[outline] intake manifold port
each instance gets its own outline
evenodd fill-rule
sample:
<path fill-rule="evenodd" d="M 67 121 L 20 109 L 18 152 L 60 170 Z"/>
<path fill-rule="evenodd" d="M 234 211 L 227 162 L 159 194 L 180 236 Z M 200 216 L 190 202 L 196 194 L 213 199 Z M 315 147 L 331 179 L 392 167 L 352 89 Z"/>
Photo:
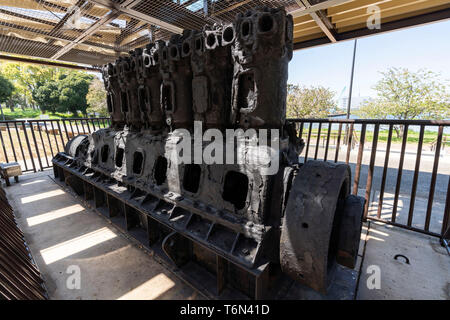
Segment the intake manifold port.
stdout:
<path fill-rule="evenodd" d="M 233 204 L 237 210 L 241 210 L 245 207 L 248 191 L 248 186 L 249 182 L 248 178 L 245 174 L 238 172 L 234 171 L 230 171 L 226 173 L 224 185 L 222 196 L 224 200 L 229 202 Z"/>

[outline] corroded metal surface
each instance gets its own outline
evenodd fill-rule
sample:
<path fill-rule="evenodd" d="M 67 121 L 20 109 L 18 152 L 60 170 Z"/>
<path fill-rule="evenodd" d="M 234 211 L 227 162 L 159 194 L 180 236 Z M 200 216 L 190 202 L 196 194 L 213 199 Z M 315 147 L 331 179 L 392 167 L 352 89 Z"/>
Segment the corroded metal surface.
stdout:
<path fill-rule="evenodd" d="M 263 8 L 238 15 L 232 24 L 206 27 L 201 31 L 185 30 L 182 35 L 175 35 L 167 42 L 159 41 L 105 66 L 104 77 L 112 123 L 110 128 L 98 130 L 90 135 L 76 137 L 53 160 L 55 176 L 64 181 L 101 213 L 139 240 L 146 247 L 161 251 L 180 268 L 193 261 L 216 276 L 218 294 L 228 286 L 235 288 L 252 298 L 266 298 L 281 270 L 297 281 L 306 267 L 316 269 L 315 273 L 304 273 L 309 280 L 303 282 L 315 289 L 325 291 L 326 267 L 334 262 L 339 242 L 340 219 L 336 218 L 337 206 L 343 206 L 347 193 L 339 194 L 340 186 L 328 182 L 349 180 L 348 167 L 344 165 L 335 167 L 315 162 L 300 168 L 298 157 L 304 145 L 297 135 L 294 126 L 285 119 L 287 67 L 292 55 L 292 18 L 282 9 Z M 333 189 L 308 231 L 303 231 L 301 219 L 305 213 L 294 205 L 301 190 L 320 198 L 322 190 L 316 186 L 326 184 Z M 221 145 L 210 158 L 201 157 L 210 149 L 212 138 Z M 187 142 L 189 147 L 183 149 L 183 157 L 190 153 L 191 162 L 180 162 L 179 146 Z M 306 261 L 299 255 L 300 249 L 312 253 L 315 259 Z M 262 165 L 248 160 L 268 156 L 271 162 Z M 288 241 L 285 236 L 293 230 L 300 233 Z M 264 153 L 257 147 L 270 145 L 272 151 Z M 230 131 L 234 134 L 231 146 L 225 138 Z M 269 129 L 268 140 L 263 141 L 263 131 L 258 129 Z M 320 178 L 310 167 L 324 171 Z M 223 161 L 242 157 L 245 161 Z M 212 133 L 209 139 L 195 139 Z M 311 210 L 319 209 L 311 203 Z M 355 252 L 348 247 L 344 252 Z M 219 148 L 224 155 L 217 155 Z"/>
<path fill-rule="evenodd" d="M 283 220 L 280 245 L 280 259 L 282 270 L 296 280 L 317 290 L 325 293 L 329 283 L 335 257 L 338 247 L 340 238 L 345 235 L 345 230 L 339 229 L 344 211 L 345 199 L 349 196 L 350 186 L 350 168 L 346 165 L 337 165 L 315 161 L 310 161 L 301 167 L 291 189 L 291 193 Z M 360 216 L 360 226 L 362 221 Z"/>
<path fill-rule="evenodd" d="M 43 300 L 48 298 L 40 273 L 32 258 L 31 253 L 25 241 L 23 234 L 16 224 L 14 213 L 12 208 L 9 203 L 4 191 L 0 186 L 0 300 L 4 299 L 9 300 L 27 300 L 32 299 L 39 300 Z"/>

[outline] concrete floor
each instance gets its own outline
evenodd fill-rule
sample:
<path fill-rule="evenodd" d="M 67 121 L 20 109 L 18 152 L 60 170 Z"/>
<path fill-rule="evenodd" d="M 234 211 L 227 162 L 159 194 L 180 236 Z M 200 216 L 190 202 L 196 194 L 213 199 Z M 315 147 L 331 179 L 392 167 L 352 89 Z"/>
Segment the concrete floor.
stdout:
<path fill-rule="evenodd" d="M 10 202 L 15 208 L 18 222 L 23 232 L 44 278 L 51 299 L 202 299 L 203 297 L 148 253 L 93 211 L 83 207 L 77 198 L 63 189 L 52 180 L 53 172 L 48 170 L 35 174 L 29 174 L 22 176 L 18 184 L 14 183 L 6 189 Z M 354 271 L 341 272 L 341 276 L 336 279 L 332 298 L 349 299 L 356 295 L 356 299 L 450 299 L 450 258 L 437 239 L 391 226 L 371 222 L 364 225 L 358 263 Z M 294 285 L 285 297 L 293 299 L 303 298 L 314 299 L 325 298 Z M 369 289 L 367 284 L 374 283 L 373 274 L 374 267 L 380 271 L 379 288 Z M 76 282 L 73 277 L 80 269 L 80 289 L 70 289 Z M 409 264 L 404 263 L 404 258 L 393 259 L 398 253 L 409 258 Z"/>
<path fill-rule="evenodd" d="M 19 185 L 14 183 L 6 190 L 10 201 L 14 208 L 20 228 L 25 233 L 25 237 L 43 277 L 51 299 L 195 299 L 202 298 L 195 291 L 166 269 L 146 252 L 133 243 L 104 219 L 92 211 L 81 206 L 73 196 L 61 189 L 49 176 L 53 171 L 46 171 L 41 173 L 21 176 Z M 72 289 L 76 284 L 71 277 L 77 268 L 72 266 L 78 266 L 80 273 L 80 289 Z"/>
<path fill-rule="evenodd" d="M 421 299 L 432 300 L 439 299 L 450 300 L 450 257 L 436 238 L 376 222 L 371 222 L 367 233 L 365 251 L 357 295 L 357 299 Z M 379 267 L 380 273 L 380 289 L 369 289 L 368 282 L 373 283 L 369 278 L 373 273 L 373 266 Z M 396 258 L 397 255 L 405 256 Z"/>

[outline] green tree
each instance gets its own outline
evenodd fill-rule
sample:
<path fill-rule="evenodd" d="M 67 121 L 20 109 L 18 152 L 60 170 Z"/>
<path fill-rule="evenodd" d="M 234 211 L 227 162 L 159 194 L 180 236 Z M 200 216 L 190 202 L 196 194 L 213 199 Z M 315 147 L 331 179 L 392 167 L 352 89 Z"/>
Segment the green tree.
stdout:
<path fill-rule="evenodd" d="M 11 96 L 13 92 L 14 88 L 13 84 L 7 79 L 2 75 L 0 73 L 0 103 L 6 102 Z"/>
<path fill-rule="evenodd" d="M 42 84 L 39 84 L 33 92 L 33 99 L 44 113 L 47 112 L 54 113 L 58 111 L 60 107 L 60 94 L 58 84 L 54 81 L 49 81 Z"/>
<path fill-rule="evenodd" d="M 59 80 L 58 85 L 60 94 L 59 98 L 60 106 L 58 111 L 65 112 L 63 111 L 68 111 L 76 115 L 79 111 L 86 115 L 86 110 L 88 106 L 86 97 L 88 93 L 90 85 L 93 79 L 93 76 L 83 72 L 72 71 L 66 75 L 62 75 Z"/>
<path fill-rule="evenodd" d="M 412 72 L 404 68 L 392 68 L 387 71 L 380 73 L 384 76 L 374 87 L 377 93 L 376 98 L 366 100 L 360 108 L 353 113 L 362 118 L 385 119 L 399 119 L 403 120 L 416 119 L 425 119 L 432 120 L 445 119 L 450 117 L 450 96 L 446 89 L 445 83 L 439 79 L 439 74 L 425 70 L 420 70 L 416 72 Z M 394 126 L 398 138 L 403 136 L 403 126 Z"/>
<path fill-rule="evenodd" d="M 90 114 L 94 113 L 103 116 L 108 116 L 107 108 L 106 103 L 106 91 L 103 83 L 99 78 L 94 78 L 89 88 L 89 91 L 86 98 L 88 104 L 87 113 Z"/>
<path fill-rule="evenodd" d="M 327 117 L 328 115 L 337 113 L 340 111 L 334 98 L 335 97 L 335 93 L 329 89 L 321 86 L 313 87 L 309 87 L 309 88 L 296 85 L 288 84 L 287 88 L 288 92 L 287 99 L 287 118 L 320 118 Z"/>
<path fill-rule="evenodd" d="M 0 67 L 1 72 L 14 84 L 16 93 L 23 96 L 26 103 L 23 107 L 29 106 L 35 109 L 36 102 L 33 98 L 34 91 L 41 85 L 43 85 L 48 82 L 57 80 L 61 74 L 67 73 L 67 70 L 63 69 L 36 65 L 16 63 L 2 63 Z"/>
<path fill-rule="evenodd" d="M 15 89 L 8 100 L 6 101 L 6 105 L 13 113 L 16 107 L 21 107 L 23 110 L 26 105 L 26 101 L 23 96 L 23 95 L 18 92 L 19 91 Z"/>

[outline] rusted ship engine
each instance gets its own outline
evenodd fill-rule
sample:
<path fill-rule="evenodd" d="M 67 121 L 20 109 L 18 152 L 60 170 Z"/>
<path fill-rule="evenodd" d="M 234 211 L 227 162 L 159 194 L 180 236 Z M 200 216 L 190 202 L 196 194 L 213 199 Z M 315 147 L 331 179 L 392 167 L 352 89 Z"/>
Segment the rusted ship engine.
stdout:
<path fill-rule="evenodd" d="M 347 165 L 313 161 L 300 164 L 298 159 L 304 143 L 296 135 L 294 125 L 285 120 L 288 64 L 292 57 L 293 20 L 283 9 L 262 8 L 237 16 L 233 24 L 208 26 L 201 31 L 186 30 L 180 35 L 173 36 L 168 42 L 158 41 L 136 50 L 103 68 L 108 110 L 111 116 L 111 127 L 75 137 L 67 145 L 64 152 L 56 155 L 53 160 L 55 177 L 65 182 L 90 205 L 145 246 L 160 254 L 182 271 L 197 270 L 192 280 L 220 297 L 225 290 L 238 291 L 251 298 L 271 298 L 279 277 L 294 279 L 320 292 L 326 292 L 332 278 L 335 262 L 353 268 L 356 259 L 362 223 L 362 198 L 350 195 L 350 171 Z M 205 134 L 209 128 L 216 133 L 245 132 L 232 138 L 237 144 L 224 149 L 224 157 L 237 158 L 240 154 L 245 159 L 256 156 L 253 142 L 261 143 L 259 129 L 268 129 L 270 142 L 278 145 L 267 166 L 245 161 L 240 163 L 216 162 L 208 163 L 195 157 L 195 147 L 205 151 L 209 141 L 196 142 L 195 136 Z M 192 134 L 192 163 L 175 161 L 173 156 L 187 132 Z M 278 170 L 268 173 L 267 167 L 275 162 Z"/>

